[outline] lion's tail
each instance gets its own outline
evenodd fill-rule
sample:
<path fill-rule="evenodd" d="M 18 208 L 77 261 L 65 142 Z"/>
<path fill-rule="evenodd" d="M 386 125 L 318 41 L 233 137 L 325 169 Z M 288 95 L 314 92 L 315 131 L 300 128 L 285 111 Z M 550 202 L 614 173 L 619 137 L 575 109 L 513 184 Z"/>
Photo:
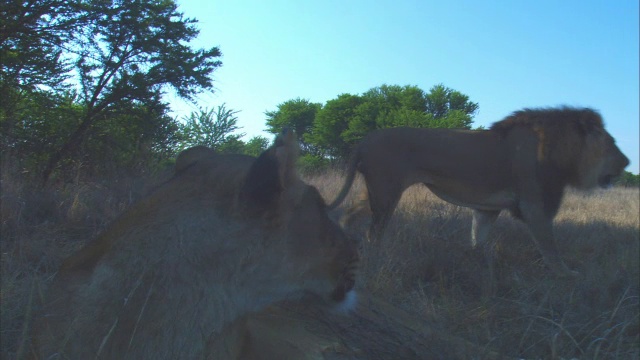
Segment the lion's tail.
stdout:
<path fill-rule="evenodd" d="M 328 205 L 328 210 L 333 210 L 343 202 L 347 195 L 354 181 L 358 165 L 360 158 L 358 148 L 353 153 L 349 161 L 347 169 L 347 176 L 344 184 L 342 188 L 337 196 L 332 203 Z"/>

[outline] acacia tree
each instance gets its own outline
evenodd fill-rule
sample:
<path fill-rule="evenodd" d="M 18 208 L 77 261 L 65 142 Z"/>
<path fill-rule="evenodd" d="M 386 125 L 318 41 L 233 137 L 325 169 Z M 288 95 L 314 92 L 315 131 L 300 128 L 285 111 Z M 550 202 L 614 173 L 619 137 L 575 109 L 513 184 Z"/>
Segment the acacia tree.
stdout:
<path fill-rule="evenodd" d="M 298 98 L 286 101 L 278 105 L 278 109 L 274 111 L 266 111 L 265 114 L 267 117 L 266 123 L 268 131 L 274 134 L 278 134 L 286 127 L 293 129 L 297 136 L 301 148 L 304 153 L 315 153 L 315 148 L 305 138 L 305 134 L 308 134 L 313 126 L 317 112 L 321 109 L 322 105 L 318 103 L 312 103 L 306 99 Z"/>
<path fill-rule="evenodd" d="M 52 172 L 63 158 L 72 156 L 78 151 L 88 132 L 96 123 L 108 119 L 105 114 L 118 107 L 128 107 L 138 104 L 162 111 L 168 106 L 161 100 L 167 88 L 172 88 L 178 96 L 190 100 L 198 93 L 212 87 L 211 73 L 222 64 L 218 59 L 221 54 L 217 47 L 196 50 L 186 45 L 199 34 L 195 19 L 185 18 L 173 0 L 114 0 L 110 1 L 77 1 L 75 18 L 83 20 L 63 48 L 63 55 L 74 62 L 74 79 L 79 85 L 78 100 L 83 106 L 84 111 L 78 125 L 58 151 L 52 154 L 43 173 L 43 181 L 47 181 Z"/>
<path fill-rule="evenodd" d="M 616 184 L 621 186 L 628 187 L 634 186 L 635 187 L 640 186 L 640 175 L 638 174 L 634 174 L 628 171 L 624 171 L 622 175 L 617 179 Z"/>
<path fill-rule="evenodd" d="M 2 21 L 0 25 L 0 56 L 1 61 L 0 70 L 1 79 L 5 85 L 11 85 L 21 89 L 32 90 L 34 87 L 44 85 L 51 88 L 58 88 L 67 79 L 70 63 L 61 58 L 63 45 L 69 40 L 73 29 L 82 21 L 77 12 L 77 5 L 73 1 L 57 0 L 39 1 L 9 1 L 0 3 L 0 17 Z"/>
<path fill-rule="evenodd" d="M 382 85 L 371 89 L 361 95 L 341 94 L 337 99 L 329 100 L 323 108 L 317 113 L 312 130 L 305 138 L 323 154 L 342 159 L 350 154 L 351 148 L 367 134 L 373 130 L 392 127 L 405 126 L 420 128 L 471 128 L 473 117 L 478 108 L 478 104 L 470 101 L 468 96 L 440 84 L 432 87 L 428 93 L 415 86 Z"/>
<path fill-rule="evenodd" d="M 457 91 L 446 87 L 442 83 L 432 87 L 425 98 L 426 102 L 426 112 L 432 115 L 439 127 L 452 127 L 471 128 L 472 117 L 476 112 L 478 108 L 478 104 L 470 101 L 468 96 Z M 453 124 L 446 124 L 449 117 L 452 119 Z"/>
<path fill-rule="evenodd" d="M 253 137 L 247 141 L 244 145 L 243 153 L 252 156 L 257 157 L 264 151 L 268 148 L 270 141 L 265 137 L 257 135 Z"/>
<path fill-rule="evenodd" d="M 209 147 L 215 150 L 219 150 L 222 146 L 226 146 L 228 152 L 237 152 L 243 148 L 243 143 L 239 140 L 245 134 L 231 134 L 239 129 L 237 122 L 238 119 L 236 115 L 239 111 L 227 109 L 225 103 L 214 109 L 201 109 L 197 112 L 193 112 L 187 117 L 183 119 L 184 124 L 180 126 L 179 134 L 182 139 L 182 148 L 200 145 Z"/>
<path fill-rule="evenodd" d="M 345 143 L 342 148 L 349 148 L 368 133 L 376 129 L 400 126 L 425 127 L 428 120 L 425 104 L 425 92 L 415 86 L 382 85 L 369 90 L 361 96 L 363 102 L 354 109 L 355 115 L 346 130 L 340 136 Z"/>
<path fill-rule="evenodd" d="M 350 148 L 347 141 L 345 141 L 345 136 L 349 136 L 348 130 L 351 124 L 356 121 L 357 114 L 356 110 L 364 103 L 364 99 L 360 96 L 348 94 L 341 94 L 336 99 L 328 100 L 323 108 L 317 113 L 311 133 L 305 134 L 305 139 L 318 148 L 323 150 L 323 154 L 335 157 L 341 157 L 348 153 Z"/>
<path fill-rule="evenodd" d="M 0 64 L 0 144 L 4 153 L 15 143 L 15 127 L 22 116 L 21 111 L 32 107 L 31 100 L 35 97 L 42 99 L 42 92 L 41 88 L 59 90 L 64 90 L 65 86 L 64 82 L 69 76 L 70 63 L 62 58 L 62 45 L 69 40 L 72 27 L 82 20 L 76 16 L 74 2 L 63 0 L 51 0 L 47 1 L 0 1 Z M 19 106 L 25 103 L 29 106 Z"/>

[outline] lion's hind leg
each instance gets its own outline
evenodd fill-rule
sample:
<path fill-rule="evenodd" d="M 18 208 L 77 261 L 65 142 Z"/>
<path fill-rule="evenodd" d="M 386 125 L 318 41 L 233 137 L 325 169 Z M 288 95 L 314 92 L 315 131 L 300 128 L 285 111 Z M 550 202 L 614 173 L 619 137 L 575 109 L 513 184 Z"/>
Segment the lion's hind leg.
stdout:
<path fill-rule="evenodd" d="M 494 246 L 486 241 L 490 230 L 495 222 L 501 211 L 499 210 L 483 210 L 473 209 L 472 218 L 471 244 L 474 249 L 479 245 L 482 249 L 484 261 L 487 268 L 487 276 L 484 277 L 483 290 L 483 296 L 488 297 L 493 296 L 495 291 L 495 273 L 494 269 L 495 265 L 494 258 Z"/>
<path fill-rule="evenodd" d="M 397 171 L 390 171 L 389 173 L 385 173 L 376 177 L 369 174 L 364 174 L 365 182 L 367 187 L 369 203 L 372 214 L 372 222 L 369 232 L 369 240 L 373 241 L 381 239 L 404 191 L 409 184 L 403 184 L 399 179 L 404 177 Z"/>
<path fill-rule="evenodd" d="M 385 232 L 391 218 L 400 199 L 402 191 L 395 191 L 381 199 L 371 197 L 371 191 L 369 191 L 370 197 L 370 204 L 372 215 L 372 222 L 368 233 L 369 240 L 374 241 L 381 239 Z"/>
<path fill-rule="evenodd" d="M 499 210 L 483 210 L 473 209 L 472 222 L 471 245 L 475 248 L 479 244 L 484 244 L 491 228 L 501 211 Z"/>
<path fill-rule="evenodd" d="M 339 221 L 341 226 L 352 236 L 357 236 L 357 238 L 365 238 L 369 239 L 369 230 L 361 230 L 365 228 L 369 229 L 372 222 L 372 214 L 369 202 L 367 189 L 364 187 L 357 197 L 344 212 Z"/>

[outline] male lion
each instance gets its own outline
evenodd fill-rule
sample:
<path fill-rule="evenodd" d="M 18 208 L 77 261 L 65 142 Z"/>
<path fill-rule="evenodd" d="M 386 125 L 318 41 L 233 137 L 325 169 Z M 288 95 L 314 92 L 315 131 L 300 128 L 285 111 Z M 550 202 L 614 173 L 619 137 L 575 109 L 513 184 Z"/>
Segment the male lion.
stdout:
<path fill-rule="evenodd" d="M 527 224 L 547 265 L 559 274 L 576 274 L 568 269 L 559 256 L 552 231 L 552 221 L 558 210 L 566 185 L 584 189 L 610 185 L 614 177 L 618 176 L 629 163 L 605 128 L 600 115 L 593 110 L 562 107 L 547 109 L 526 109 L 516 112 L 484 131 L 395 128 L 374 131 L 363 139 L 356 147 L 348 166 L 346 182 L 336 199 L 328 208 L 334 208 L 342 202 L 350 189 L 357 170 L 364 176 L 372 219 L 369 236 L 374 239 L 382 234 L 404 190 L 412 184 L 423 183 L 437 196 L 448 202 L 473 209 L 472 245 L 482 242 L 501 210 L 506 209 Z M 351 210 L 347 220 L 366 210 L 360 202 L 360 209 Z"/>
<path fill-rule="evenodd" d="M 316 189 L 302 182 L 296 174 L 294 166 L 297 155 L 297 146 L 293 132 L 286 132 L 257 159 L 242 155 L 219 155 L 204 147 L 188 150 L 178 157 L 175 176 L 118 218 L 101 236 L 64 262 L 51 287 L 48 301 L 34 327 L 34 356 L 42 358 L 100 359 L 187 359 L 204 358 L 225 359 L 235 357 L 238 345 L 224 338 L 234 333 L 245 315 L 284 299 L 324 299 L 326 304 L 343 304 L 354 300 L 354 267 L 358 258 L 356 246 L 328 216 L 325 203 Z M 313 293 L 320 296 L 301 297 L 304 293 Z"/>

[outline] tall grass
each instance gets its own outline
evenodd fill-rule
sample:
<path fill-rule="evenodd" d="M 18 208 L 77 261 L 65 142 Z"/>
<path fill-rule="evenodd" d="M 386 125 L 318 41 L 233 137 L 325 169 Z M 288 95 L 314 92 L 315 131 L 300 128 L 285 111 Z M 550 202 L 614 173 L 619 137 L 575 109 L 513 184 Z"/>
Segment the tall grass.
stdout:
<path fill-rule="evenodd" d="M 640 284 L 640 194 L 637 188 L 582 193 L 569 191 L 555 223 L 555 229 L 561 253 L 568 265 L 582 274 L 578 279 L 558 279 L 546 268 L 525 226 L 506 215 L 501 215 L 490 235 L 491 240 L 481 249 L 470 249 L 471 214 L 469 210 L 451 205 L 438 199 L 424 187 L 414 186 L 405 193 L 385 235 L 379 242 L 362 242 L 362 264 L 358 286 L 433 324 L 450 334 L 511 357 L 526 358 L 634 359 L 640 358 L 639 288 Z M 68 185 L 52 189 L 41 190 L 3 170 L 0 210 L 2 216 L 0 318 L 1 359 L 21 358 L 27 352 L 28 324 L 61 260 L 105 228 L 111 220 L 167 175 L 143 183 L 132 179 Z M 330 201 L 342 185 L 343 176 L 337 172 L 329 171 L 308 178 Z M 349 204 L 362 183 L 358 182 L 344 205 Z M 356 234 L 365 231 L 365 224 L 361 224 Z"/>
<path fill-rule="evenodd" d="M 148 189 L 167 178 L 168 173 L 164 171 L 148 179 L 118 179 L 95 182 L 69 184 L 42 189 L 39 182 L 21 175 L 18 171 L 3 166 L 0 179 L 0 212 L 1 226 L 0 239 L 0 359 L 22 358 L 26 355 L 29 321 L 43 300 L 46 289 L 62 260 L 93 238 L 109 224 L 116 216 L 146 193 Z"/>
<path fill-rule="evenodd" d="M 640 193 L 638 188 L 599 190 L 587 193 L 569 190 L 553 226 L 561 254 L 569 266 L 582 274 L 578 279 L 560 279 L 546 268 L 526 226 L 506 214 L 500 216 L 490 234 L 488 243 L 475 250 L 470 247 L 471 211 L 440 200 L 423 186 L 416 185 L 406 191 L 383 238 L 376 242 L 364 241 L 362 245 L 362 271 L 361 286 L 403 308 L 440 326 L 446 331 L 511 357 L 523 358 L 640 359 L 640 264 Z M 341 175 L 328 173 L 309 179 L 330 202 L 337 193 L 342 183 Z M 349 207 L 350 198 L 344 204 Z"/>

